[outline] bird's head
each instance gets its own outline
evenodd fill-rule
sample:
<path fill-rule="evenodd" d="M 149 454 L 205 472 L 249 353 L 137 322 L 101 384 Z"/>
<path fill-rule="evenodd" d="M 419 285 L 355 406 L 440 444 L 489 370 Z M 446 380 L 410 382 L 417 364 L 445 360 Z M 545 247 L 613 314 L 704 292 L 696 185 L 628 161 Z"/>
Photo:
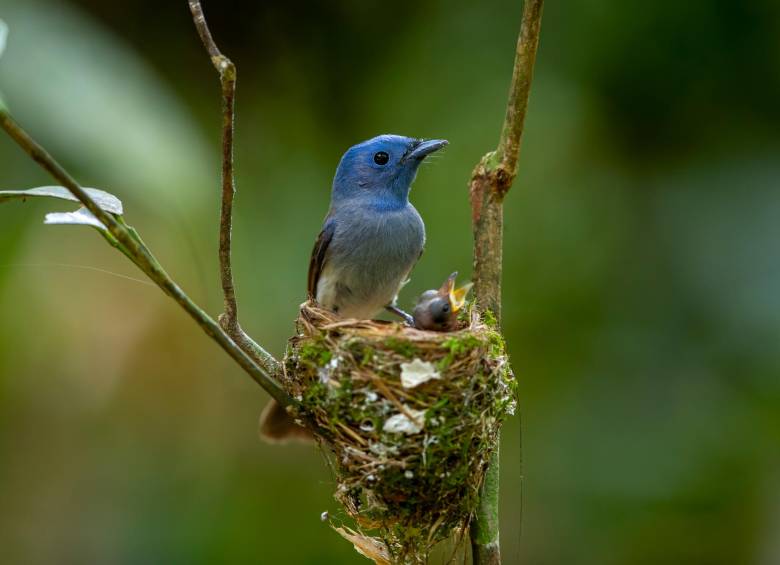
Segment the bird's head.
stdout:
<path fill-rule="evenodd" d="M 337 169 L 333 184 L 333 205 L 342 201 L 358 199 L 379 207 L 390 208 L 402 207 L 407 204 L 409 191 L 419 166 L 427 156 L 447 145 L 447 140 L 424 140 L 395 135 L 381 135 L 349 148 L 343 156 Z"/>
<path fill-rule="evenodd" d="M 469 283 L 459 288 L 455 289 L 455 282 L 458 272 L 457 271 L 451 274 L 442 286 L 438 289 L 437 294 L 448 307 L 452 313 L 456 313 L 465 306 L 467 296 L 474 283 Z"/>

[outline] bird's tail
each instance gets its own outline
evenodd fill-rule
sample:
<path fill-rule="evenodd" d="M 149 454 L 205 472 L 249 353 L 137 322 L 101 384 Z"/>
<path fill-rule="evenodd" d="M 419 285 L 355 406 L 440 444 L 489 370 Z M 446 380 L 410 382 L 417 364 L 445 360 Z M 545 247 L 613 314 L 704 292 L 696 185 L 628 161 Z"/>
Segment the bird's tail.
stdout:
<path fill-rule="evenodd" d="M 260 417 L 259 426 L 259 433 L 261 438 L 267 442 L 275 444 L 284 443 L 295 441 L 307 443 L 313 442 L 314 438 L 309 430 L 297 424 L 283 406 L 271 399 L 265 407 Z"/>

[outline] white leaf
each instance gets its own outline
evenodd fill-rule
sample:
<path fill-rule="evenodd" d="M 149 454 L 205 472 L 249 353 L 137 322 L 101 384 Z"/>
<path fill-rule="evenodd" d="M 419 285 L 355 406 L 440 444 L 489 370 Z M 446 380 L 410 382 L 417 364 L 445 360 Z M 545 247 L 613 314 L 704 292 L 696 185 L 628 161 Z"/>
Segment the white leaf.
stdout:
<path fill-rule="evenodd" d="M 86 208 L 81 208 L 74 212 L 52 213 L 47 214 L 43 224 L 52 225 L 85 225 L 97 228 L 102 231 L 107 231 L 106 227 Z"/>
<path fill-rule="evenodd" d="M 7 40 L 8 32 L 8 27 L 2 19 L 0 19 L 0 58 L 5 50 Z"/>
<path fill-rule="evenodd" d="M 416 357 L 411 363 L 401 363 L 401 383 L 404 388 L 413 388 L 432 379 L 440 379 L 441 376 L 432 363 L 424 361 Z"/>
<path fill-rule="evenodd" d="M 408 416 L 404 413 L 397 414 L 387 419 L 384 424 L 383 431 L 390 433 L 401 433 L 409 435 L 418 433 L 424 428 L 424 422 L 425 410 L 417 410 L 405 407 L 405 411 L 410 415 Z"/>
<path fill-rule="evenodd" d="M 65 188 L 60 186 L 44 186 L 26 190 L 0 190 L 0 203 L 7 200 L 14 199 L 24 199 L 30 197 L 50 197 L 75 202 L 79 202 L 77 198 Z M 102 190 L 91 188 L 84 189 L 97 204 L 104 210 L 112 214 L 123 215 L 123 206 L 121 201 L 115 196 Z"/>
<path fill-rule="evenodd" d="M 8 32 L 8 27 L 2 19 L 0 19 L 0 58 L 1 58 L 5 49 L 7 40 Z M 0 94 L 0 109 L 4 109 L 5 105 L 1 93 Z"/>

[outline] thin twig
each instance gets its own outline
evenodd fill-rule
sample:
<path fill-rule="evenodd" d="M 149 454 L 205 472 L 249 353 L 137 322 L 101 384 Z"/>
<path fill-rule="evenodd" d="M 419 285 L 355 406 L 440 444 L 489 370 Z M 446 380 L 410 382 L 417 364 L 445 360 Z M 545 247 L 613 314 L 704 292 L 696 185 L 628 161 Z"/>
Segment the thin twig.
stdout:
<path fill-rule="evenodd" d="M 474 256 L 473 275 L 476 301 L 480 309 L 491 311 L 499 322 L 501 318 L 501 293 L 503 226 L 503 200 L 513 183 L 517 173 L 517 166 L 540 32 L 543 0 L 525 0 L 505 117 L 497 150 L 484 156 L 473 172 L 470 184 L 470 193 L 474 242 Z M 474 563 L 480 565 L 493 565 L 501 563 L 499 539 L 499 458 L 497 449 L 491 459 L 480 494 L 480 502 L 471 525 L 472 554 Z"/>
<path fill-rule="evenodd" d="M 496 155 L 507 175 L 508 184 L 504 191 L 504 195 L 511 185 L 516 175 L 524 126 L 540 33 L 541 19 L 543 7 L 543 0 L 527 0 L 525 4 L 521 29 L 517 44 L 515 62 L 505 118 Z"/>
<path fill-rule="evenodd" d="M 259 365 L 232 340 L 216 321 L 209 316 L 196 304 L 187 295 L 166 272 L 132 227 L 126 225 L 119 217 L 115 217 L 101 209 L 68 172 L 12 118 L 5 108 L 0 107 L 0 125 L 17 144 L 35 161 L 76 197 L 108 230 L 110 242 L 117 247 L 129 258 L 158 286 L 171 297 L 190 315 L 209 337 L 213 339 L 259 384 L 275 399 L 285 406 L 294 404 L 294 400 L 290 397 L 263 367 Z"/>
<path fill-rule="evenodd" d="M 234 162 L 234 146 L 236 70 L 234 63 L 220 51 L 213 38 L 201 6 L 200 0 L 188 0 L 195 27 L 220 77 L 222 100 L 222 167 L 221 192 L 222 196 L 220 216 L 219 239 L 219 258 L 221 283 L 224 300 L 224 312 L 218 319 L 221 326 L 245 352 L 270 373 L 276 375 L 280 370 L 280 363 L 268 352 L 251 339 L 240 327 L 231 260 L 233 203 L 235 193 Z"/>
<path fill-rule="evenodd" d="M 503 200 L 513 183 L 517 173 L 517 166 L 535 59 L 538 45 L 543 5 L 543 0 L 526 0 L 518 39 L 511 83 L 505 118 L 497 150 L 486 154 L 474 169 L 470 183 L 473 234 L 475 243 L 473 272 L 475 297 L 481 308 L 492 311 L 496 318 L 500 320 L 501 308 L 502 241 L 503 225 Z"/>
<path fill-rule="evenodd" d="M 232 206 L 235 192 L 235 185 L 233 169 L 233 149 L 236 70 L 232 61 L 222 54 L 213 40 L 199 0 L 188 0 L 196 29 L 219 75 L 222 89 L 222 111 L 223 115 L 222 132 L 222 198 L 220 218 L 219 247 L 219 254 L 221 281 L 224 298 L 224 315 L 230 324 L 235 323 L 237 319 L 237 309 L 231 263 Z"/>

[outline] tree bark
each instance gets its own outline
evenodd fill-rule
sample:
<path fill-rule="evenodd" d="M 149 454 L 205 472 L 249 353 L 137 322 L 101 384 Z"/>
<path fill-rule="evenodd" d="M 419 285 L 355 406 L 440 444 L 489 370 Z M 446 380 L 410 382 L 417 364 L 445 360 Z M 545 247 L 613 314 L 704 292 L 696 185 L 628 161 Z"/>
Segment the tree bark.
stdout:
<path fill-rule="evenodd" d="M 524 124 L 539 39 L 543 0 L 525 0 L 506 113 L 497 150 L 484 156 L 474 170 L 469 186 L 474 242 L 474 254 L 473 275 L 477 305 L 481 310 L 491 312 L 500 325 L 501 319 L 501 290 L 503 243 L 503 201 L 516 177 Z M 478 565 L 492 565 L 501 563 L 499 535 L 499 455 L 497 449 L 492 458 L 480 494 L 480 503 L 471 524 L 471 541 L 473 562 Z"/>

